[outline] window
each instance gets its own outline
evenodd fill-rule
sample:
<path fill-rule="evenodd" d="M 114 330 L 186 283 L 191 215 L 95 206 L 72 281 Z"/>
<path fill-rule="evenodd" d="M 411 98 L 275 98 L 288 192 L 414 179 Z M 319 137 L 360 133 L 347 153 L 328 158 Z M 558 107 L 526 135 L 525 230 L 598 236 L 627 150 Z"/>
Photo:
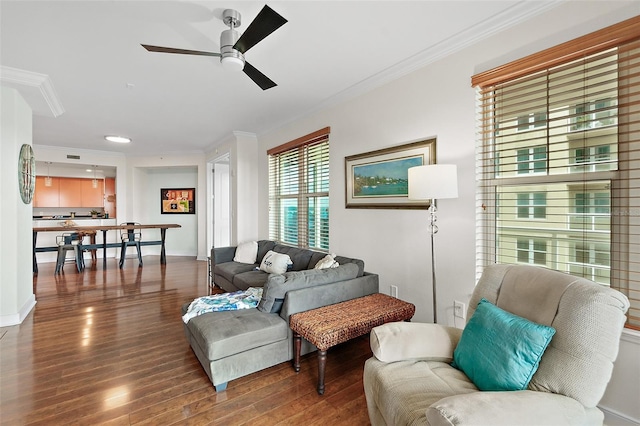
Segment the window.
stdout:
<path fill-rule="evenodd" d="M 583 171 L 587 172 L 594 171 L 600 171 L 611 170 L 614 165 L 615 167 L 615 162 L 610 161 L 612 157 L 610 145 L 599 145 L 601 146 L 581 147 L 573 149 L 573 167 L 572 172 L 578 172 Z"/>
<path fill-rule="evenodd" d="M 539 147 L 520 149 L 517 152 L 517 174 L 538 173 L 542 173 L 546 172 L 547 162 L 546 146 L 537 146 Z"/>
<path fill-rule="evenodd" d="M 326 251 L 329 249 L 329 143 L 328 138 L 330 130 L 328 127 L 269 150 L 269 232 L 270 239 L 289 245 Z"/>
<path fill-rule="evenodd" d="M 610 99 L 598 100 L 580 104 L 575 106 L 574 111 L 574 115 L 570 120 L 570 131 L 580 131 L 615 125 L 617 122 L 617 111 L 615 97 Z"/>
<path fill-rule="evenodd" d="M 547 242 L 543 240 L 525 239 L 517 239 L 517 263 L 524 263 L 542 265 L 546 265 L 547 251 Z"/>
<path fill-rule="evenodd" d="M 477 243 L 478 275 L 490 263 L 531 263 L 574 274 L 614 288 L 627 295 L 631 303 L 626 326 L 640 330 L 640 185 L 640 88 L 640 16 L 473 77 L 472 84 L 477 87 L 479 119 L 477 154 L 477 205 L 486 207 L 478 209 Z"/>
<path fill-rule="evenodd" d="M 597 282 L 610 283 L 610 247 L 604 244 L 594 243 L 586 243 L 583 242 L 574 244 L 573 253 L 570 265 L 569 272 L 575 275 L 582 276 Z"/>
<path fill-rule="evenodd" d="M 517 131 L 526 131 L 533 130 L 539 127 L 545 127 L 546 123 L 546 112 L 539 112 L 537 113 L 532 113 L 521 116 L 518 117 L 518 124 Z"/>
<path fill-rule="evenodd" d="M 546 193 L 542 192 L 538 192 L 534 193 L 517 193 L 517 218 L 527 218 L 544 219 L 546 216 Z"/>

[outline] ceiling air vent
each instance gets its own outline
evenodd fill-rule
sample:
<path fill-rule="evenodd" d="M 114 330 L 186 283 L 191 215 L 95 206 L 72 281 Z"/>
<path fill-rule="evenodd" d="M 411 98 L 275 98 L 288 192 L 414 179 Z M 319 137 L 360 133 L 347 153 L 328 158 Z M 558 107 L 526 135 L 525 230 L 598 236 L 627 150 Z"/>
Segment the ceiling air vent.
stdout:
<path fill-rule="evenodd" d="M 66 155 L 67 159 L 71 159 L 80 160 L 80 156 L 78 155 Z"/>

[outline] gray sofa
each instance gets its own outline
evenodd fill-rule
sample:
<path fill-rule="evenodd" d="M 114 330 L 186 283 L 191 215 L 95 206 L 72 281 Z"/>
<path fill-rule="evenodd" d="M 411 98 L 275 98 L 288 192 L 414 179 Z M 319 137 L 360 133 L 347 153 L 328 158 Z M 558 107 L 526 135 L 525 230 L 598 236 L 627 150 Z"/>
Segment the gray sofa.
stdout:
<path fill-rule="evenodd" d="M 232 311 L 212 312 L 193 317 L 184 326 L 185 335 L 192 349 L 217 391 L 225 390 L 229 381 L 293 359 L 293 335 L 289 327 L 289 316 L 296 313 L 364 296 L 378 292 L 378 275 L 364 272 L 364 261 L 339 256 L 335 259 L 341 264 L 337 268 L 323 269 L 310 269 L 327 254 L 279 245 L 270 241 L 259 241 L 258 260 L 269 250 L 289 254 L 293 262 L 292 270 L 279 275 L 254 270 L 258 265 L 250 265 L 233 262 L 235 247 L 212 249 L 212 270 L 216 284 L 228 292 L 263 286 L 263 295 L 257 308 Z M 305 354 L 316 349 L 313 345 L 303 341 L 301 354 Z M 187 311 L 189 303 L 182 306 L 183 316 Z"/>
<path fill-rule="evenodd" d="M 258 248 L 255 264 L 233 262 L 236 250 L 235 246 L 211 249 L 211 266 L 214 284 L 228 292 L 244 290 L 250 287 L 263 287 L 267 280 L 269 274 L 258 269 L 261 261 L 267 252 L 271 250 L 275 252 L 289 255 L 293 263 L 291 271 L 298 271 L 312 270 L 318 261 L 328 254 L 320 252 L 283 245 L 269 240 L 261 240 L 257 242 Z M 358 266 L 358 277 L 363 276 L 364 272 L 364 264 L 363 260 L 339 256 L 334 259 L 341 265 L 352 262 Z"/>

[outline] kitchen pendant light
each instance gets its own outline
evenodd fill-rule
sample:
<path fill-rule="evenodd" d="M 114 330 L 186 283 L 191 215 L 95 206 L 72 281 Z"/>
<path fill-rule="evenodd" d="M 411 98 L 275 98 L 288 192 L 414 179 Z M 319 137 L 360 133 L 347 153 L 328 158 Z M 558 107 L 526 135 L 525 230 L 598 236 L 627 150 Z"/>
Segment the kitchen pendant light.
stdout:
<path fill-rule="evenodd" d="M 52 180 L 50 176 L 50 166 L 51 162 L 46 162 L 47 166 L 47 175 L 44 180 L 44 186 L 47 187 L 51 187 L 52 185 Z"/>
<path fill-rule="evenodd" d="M 96 176 L 96 170 L 97 166 L 95 164 L 93 167 L 94 177 L 94 179 L 92 181 L 92 188 L 94 188 L 94 189 L 98 187 L 98 184 Z"/>

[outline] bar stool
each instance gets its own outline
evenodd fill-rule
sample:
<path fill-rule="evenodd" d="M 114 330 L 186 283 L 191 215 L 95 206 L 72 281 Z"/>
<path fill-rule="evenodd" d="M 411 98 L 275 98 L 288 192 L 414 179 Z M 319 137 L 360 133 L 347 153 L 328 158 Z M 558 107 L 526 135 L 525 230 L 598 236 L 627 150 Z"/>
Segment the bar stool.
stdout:
<path fill-rule="evenodd" d="M 127 246 L 135 246 L 137 250 L 138 259 L 139 263 L 139 267 L 143 267 L 143 263 L 141 253 L 141 229 L 123 229 L 121 233 L 121 253 L 119 265 L 120 268 L 123 268 L 125 259 L 126 251 Z M 127 222 L 120 225 L 140 226 L 140 223 L 132 222 Z"/>
<path fill-rule="evenodd" d="M 87 237 L 89 238 L 89 242 L 92 246 L 96 244 L 96 231 L 84 231 L 79 233 L 79 237 L 82 242 L 86 236 Z M 86 250 L 88 251 L 92 254 L 91 255 L 92 262 L 95 262 L 97 259 L 97 250 L 95 249 L 90 249 Z"/>
<path fill-rule="evenodd" d="M 58 274 L 62 271 L 67 258 L 67 251 L 74 251 L 74 260 L 78 272 L 84 271 L 84 264 L 81 241 L 80 237 L 78 233 L 64 233 L 56 237 L 56 241 L 58 248 L 58 252 L 55 273 Z"/>

